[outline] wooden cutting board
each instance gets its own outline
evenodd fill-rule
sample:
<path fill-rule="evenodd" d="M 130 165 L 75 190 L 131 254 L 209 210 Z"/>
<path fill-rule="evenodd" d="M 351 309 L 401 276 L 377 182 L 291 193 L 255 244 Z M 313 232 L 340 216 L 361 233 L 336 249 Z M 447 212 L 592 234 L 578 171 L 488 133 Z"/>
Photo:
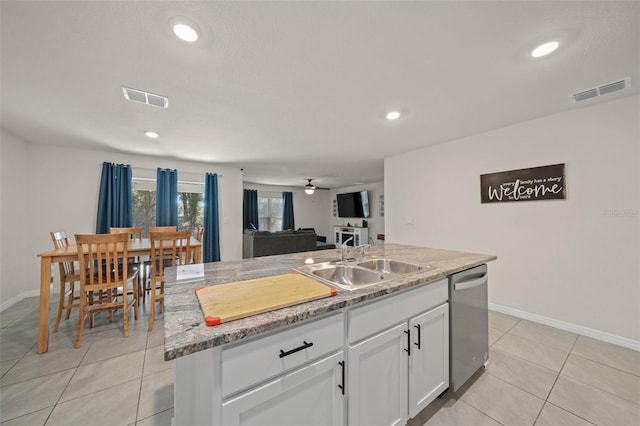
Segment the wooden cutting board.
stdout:
<path fill-rule="evenodd" d="M 337 290 L 297 273 L 287 274 L 223 284 L 196 289 L 196 294 L 205 317 L 205 322 L 209 327 L 226 322 L 322 298 L 337 295 Z"/>

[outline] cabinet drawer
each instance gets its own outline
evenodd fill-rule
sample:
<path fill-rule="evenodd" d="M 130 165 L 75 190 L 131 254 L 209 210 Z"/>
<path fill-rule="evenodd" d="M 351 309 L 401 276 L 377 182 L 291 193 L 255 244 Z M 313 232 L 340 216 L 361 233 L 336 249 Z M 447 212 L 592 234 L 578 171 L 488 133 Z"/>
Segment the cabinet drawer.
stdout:
<path fill-rule="evenodd" d="M 342 313 L 337 313 L 327 317 L 313 321 L 243 343 L 222 350 L 222 396 L 225 397 L 292 369 L 312 361 L 324 355 L 342 348 L 344 343 L 344 326 Z"/>
<path fill-rule="evenodd" d="M 442 279 L 397 295 L 391 295 L 382 300 L 349 311 L 349 342 L 353 343 L 390 327 L 411 317 L 443 303 L 448 300 L 448 279 Z"/>
<path fill-rule="evenodd" d="M 340 363 L 344 361 L 344 352 L 339 352 L 287 373 L 273 380 L 228 399 L 222 406 L 222 425 L 228 426 L 253 425 L 326 425 L 339 426 L 344 424 L 344 409 L 345 399 L 339 387 L 343 385 Z"/>

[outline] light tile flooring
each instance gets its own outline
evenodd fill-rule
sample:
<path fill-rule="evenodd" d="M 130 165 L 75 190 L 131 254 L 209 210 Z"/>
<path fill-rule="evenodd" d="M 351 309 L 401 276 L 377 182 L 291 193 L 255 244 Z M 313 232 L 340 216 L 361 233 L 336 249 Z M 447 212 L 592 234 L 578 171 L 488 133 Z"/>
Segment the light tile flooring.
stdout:
<path fill-rule="evenodd" d="M 0 421 L 2 425 L 170 425 L 173 414 L 173 363 L 163 361 L 163 316 L 158 317 L 152 333 L 147 333 L 147 311 L 142 309 L 140 320 L 131 322 L 129 338 L 122 338 L 121 321 L 99 323 L 92 329 L 87 329 L 82 347 L 76 350 L 73 346 L 77 316 L 62 322 L 60 332 L 50 334 L 49 353 L 41 355 L 36 354 L 38 298 L 28 298 L 0 313 Z M 640 425 L 640 353 L 613 345 L 495 312 L 490 312 L 490 360 L 488 367 L 457 393 L 447 392 L 411 421 L 409 425 L 524 425 L 599 425 L 603 426 Z M 51 316 L 57 311 L 52 303 Z"/>

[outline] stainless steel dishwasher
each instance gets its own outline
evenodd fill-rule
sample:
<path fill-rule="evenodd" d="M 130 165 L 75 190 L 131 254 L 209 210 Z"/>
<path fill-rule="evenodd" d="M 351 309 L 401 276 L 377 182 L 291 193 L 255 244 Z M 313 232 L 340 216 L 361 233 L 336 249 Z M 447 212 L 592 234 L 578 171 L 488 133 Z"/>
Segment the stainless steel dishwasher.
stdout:
<path fill-rule="evenodd" d="M 449 281 L 450 321 L 450 389 L 455 392 L 480 368 L 488 361 L 488 276 L 486 264 L 451 275 Z"/>

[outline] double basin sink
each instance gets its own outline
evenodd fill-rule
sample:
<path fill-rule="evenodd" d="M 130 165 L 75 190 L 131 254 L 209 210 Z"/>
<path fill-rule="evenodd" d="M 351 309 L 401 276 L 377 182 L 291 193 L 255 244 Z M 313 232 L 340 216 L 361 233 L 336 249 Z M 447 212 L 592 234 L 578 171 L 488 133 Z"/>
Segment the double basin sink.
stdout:
<path fill-rule="evenodd" d="M 332 262 L 326 262 L 317 264 L 307 265 L 297 268 L 298 271 L 310 277 L 347 290 L 354 290 L 373 285 L 379 284 L 383 282 L 412 274 L 430 268 L 430 266 L 423 266 L 411 263 L 389 259 L 372 259 L 359 262 L 342 262 L 339 264 Z"/>

